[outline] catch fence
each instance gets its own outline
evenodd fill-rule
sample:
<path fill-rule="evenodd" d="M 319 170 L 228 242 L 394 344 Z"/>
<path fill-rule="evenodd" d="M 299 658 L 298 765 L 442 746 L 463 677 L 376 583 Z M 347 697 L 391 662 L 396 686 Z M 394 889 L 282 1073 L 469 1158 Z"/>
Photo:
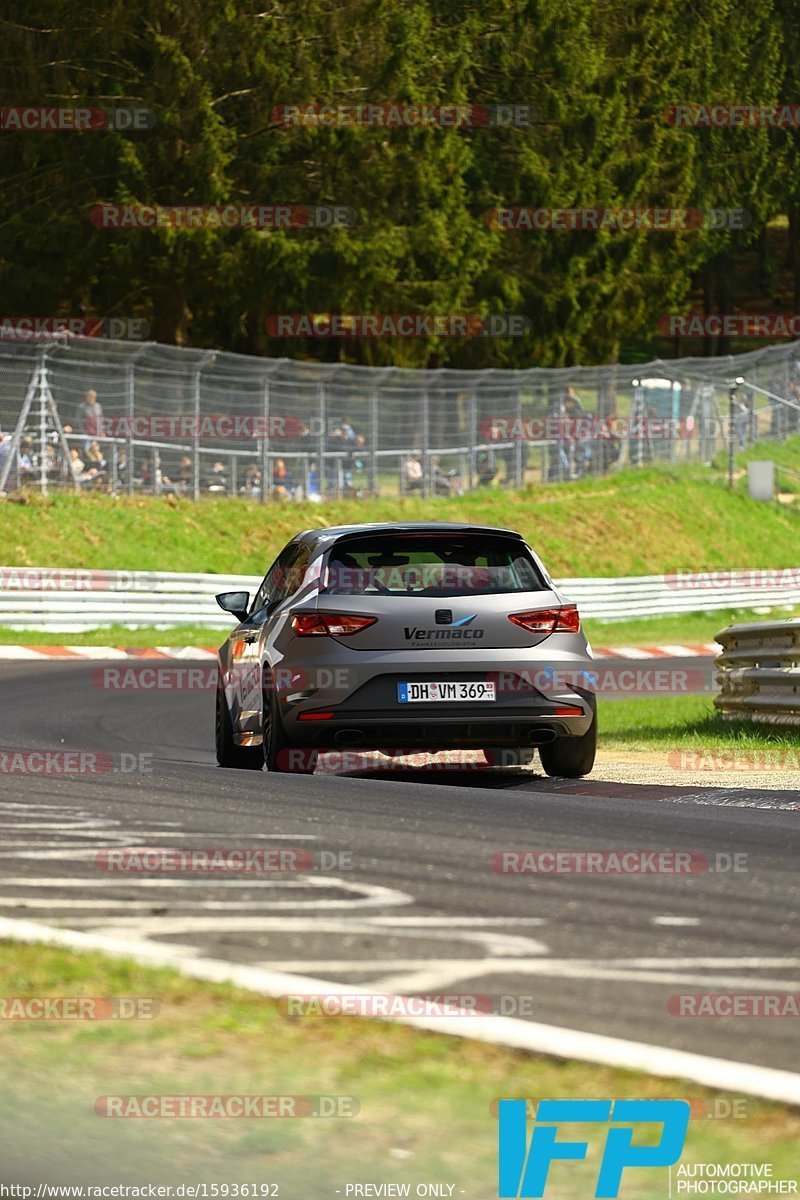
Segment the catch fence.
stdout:
<path fill-rule="evenodd" d="M 415 370 L 251 357 L 221 352 L 87 338 L 53 338 L 46 342 L 0 341 L 0 491 L 26 487 L 162 493 L 239 495 L 256 500 L 337 498 L 395 494 L 432 496 L 593 476 L 656 462 L 709 461 L 721 451 L 766 439 L 781 440 L 800 429 L 800 372 L 797 343 L 769 347 L 739 356 L 659 360 L 645 364 L 521 370 Z"/>

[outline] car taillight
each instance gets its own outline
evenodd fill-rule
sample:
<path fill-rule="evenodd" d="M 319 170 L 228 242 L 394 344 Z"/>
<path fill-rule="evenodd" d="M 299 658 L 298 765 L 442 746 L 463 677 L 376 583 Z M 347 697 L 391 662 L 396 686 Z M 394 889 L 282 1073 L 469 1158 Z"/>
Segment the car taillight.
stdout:
<path fill-rule="evenodd" d="M 580 617 L 576 605 L 566 605 L 559 608 L 542 609 L 509 615 L 509 620 L 526 630 L 533 632 L 539 632 L 548 634 L 554 632 L 567 632 L 576 633 L 580 631 Z"/>
<path fill-rule="evenodd" d="M 377 617 L 346 614 L 326 613 L 300 613 L 294 615 L 292 619 L 292 629 L 299 636 L 333 636 L 338 637 L 352 635 L 376 623 Z"/>

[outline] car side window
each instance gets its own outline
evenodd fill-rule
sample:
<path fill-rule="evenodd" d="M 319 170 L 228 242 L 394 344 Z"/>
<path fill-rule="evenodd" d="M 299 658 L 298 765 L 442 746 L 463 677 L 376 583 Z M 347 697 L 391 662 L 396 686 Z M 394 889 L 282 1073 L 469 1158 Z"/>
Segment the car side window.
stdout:
<path fill-rule="evenodd" d="M 251 607 L 250 615 L 253 616 L 264 608 L 274 603 L 276 593 L 279 589 L 280 580 L 284 577 L 288 560 L 293 556 L 296 549 L 295 544 L 289 544 L 280 554 L 270 568 L 261 584 Z"/>
<path fill-rule="evenodd" d="M 296 547 L 297 552 L 287 571 L 284 589 L 280 598 L 284 600 L 295 594 L 300 588 L 304 581 L 310 558 L 310 549 L 305 545 L 301 544 Z"/>
<path fill-rule="evenodd" d="M 263 608 L 266 602 L 266 597 L 272 572 L 276 564 L 273 564 L 273 566 L 267 574 L 261 584 L 251 605 L 249 615 L 253 616 Z"/>
<path fill-rule="evenodd" d="M 272 608 L 297 591 L 303 580 L 304 571 L 310 557 L 308 547 L 302 544 L 292 543 L 283 550 L 266 575 L 256 595 L 249 615 L 253 616 L 264 608 Z"/>

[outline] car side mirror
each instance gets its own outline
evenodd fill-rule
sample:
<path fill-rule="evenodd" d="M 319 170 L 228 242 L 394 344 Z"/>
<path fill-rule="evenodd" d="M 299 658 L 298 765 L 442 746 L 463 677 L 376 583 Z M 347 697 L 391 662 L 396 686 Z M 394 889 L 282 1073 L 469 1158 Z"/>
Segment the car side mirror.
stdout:
<path fill-rule="evenodd" d="M 245 591 L 234 591 L 216 595 L 215 599 L 221 609 L 234 615 L 240 622 L 246 620 L 249 601 L 249 592 Z"/>

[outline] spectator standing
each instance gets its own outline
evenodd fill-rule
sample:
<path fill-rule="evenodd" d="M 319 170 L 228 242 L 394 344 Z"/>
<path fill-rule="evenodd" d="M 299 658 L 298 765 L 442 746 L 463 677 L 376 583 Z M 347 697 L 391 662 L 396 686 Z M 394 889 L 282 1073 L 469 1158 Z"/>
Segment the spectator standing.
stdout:
<path fill-rule="evenodd" d="M 12 442 L 11 435 L 7 435 L 0 434 L 0 476 L 2 475 L 6 462 L 11 455 L 12 447 Z M 14 471 L 10 471 L 6 486 L 8 487 Z"/>
<path fill-rule="evenodd" d="M 216 493 L 222 492 L 226 492 L 228 488 L 228 480 L 226 468 L 224 463 L 220 461 L 215 461 L 207 478 L 206 486 L 208 491 Z"/>
<path fill-rule="evenodd" d="M 90 388 L 86 393 L 84 401 L 78 406 L 77 417 L 77 426 L 84 436 L 84 454 L 86 453 L 91 442 L 101 434 L 100 423 L 103 416 L 103 410 L 98 401 L 96 391 Z"/>
<path fill-rule="evenodd" d="M 36 474 L 32 456 L 33 445 L 30 438 L 25 437 L 21 439 L 19 448 L 18 461 L 20 484 L 24 484 L 31 481 Z"/>
<path fill-rule="evenodd" d="M 284 459 L 280 458 L 275 460 L 272 474 L 273 492 L 281 498 L 288 498 L 292 485 L 292 480 Z"/>
<path fill-rule="evenodd" d="M 185 493 L 189 491 L 193 482 L 193 461 L 191 455 L 183 455 L 180 461 L 176 477 L 176 482 L 178 487 L 181 492 Z"/>
<path fill-rule="evenodd" d="M 422 491 L 424 474 L 422 463 L 419 458 L 413 453 L 409 453 L 403 462 L 401 470 L 401 476 L 403 487 L 403 491 L 407 493 L 418 490 Z"/>

